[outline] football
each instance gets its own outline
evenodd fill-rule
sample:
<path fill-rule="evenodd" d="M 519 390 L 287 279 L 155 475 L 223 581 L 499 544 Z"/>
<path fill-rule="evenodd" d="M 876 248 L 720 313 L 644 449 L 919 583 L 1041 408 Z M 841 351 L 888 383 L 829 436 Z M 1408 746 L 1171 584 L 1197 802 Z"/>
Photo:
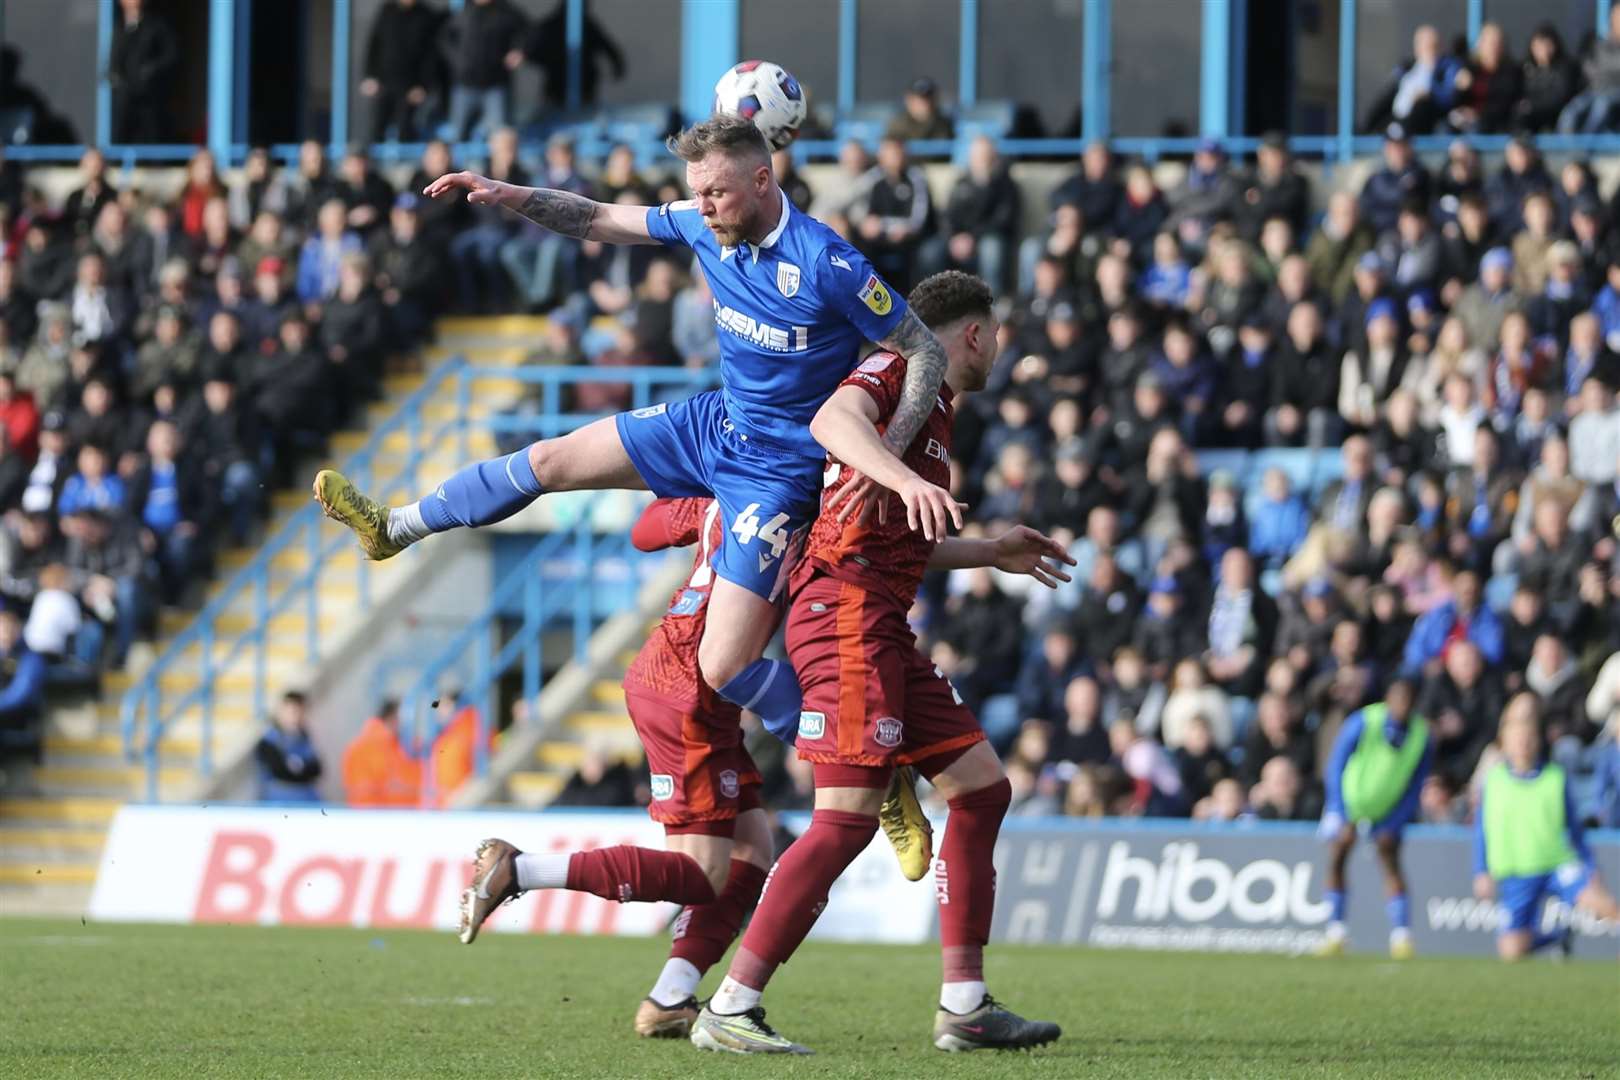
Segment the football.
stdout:
<path fill-rule="evenodd" d="M 798 80 L 780 65 L 768 61 L 746 60 L 728 69 L 716 84 L 713 112 L 718 115 L 734 115 L 752 119 L 774 150 L 783 149 L 793 141 L 807 114 L 806 96 Z"/>

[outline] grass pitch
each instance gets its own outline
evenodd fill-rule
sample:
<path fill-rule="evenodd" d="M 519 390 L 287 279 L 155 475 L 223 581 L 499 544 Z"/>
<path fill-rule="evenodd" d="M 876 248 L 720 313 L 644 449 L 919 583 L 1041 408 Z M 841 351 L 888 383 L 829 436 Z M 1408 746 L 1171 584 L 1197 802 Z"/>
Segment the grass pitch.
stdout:
<path fill-rule="evenodd" d="M 1016 1010 L 1062 1023 L 1061 1042 L 1030 1053 L 945 1055 L 928 1045 L 939 959 L 934 948 L 810 945 L 780 973 L 766 997 L 773 1024 L 818 1052 L 815 1057 L 758 1059 L 703 1053 L 683 1042 L 640 1040 L 631 1032 L 630 1017 L 663 960 L 663 940 L 488 936 L 469 949 L 446 934 L 284 928 L 134 926 L 55 921 L 0 920 L 0 1076 L 11 1077 L 595 1077 L 677 1079 L 689 1077 L 971 1077 L 976 1079 L 1069 1077 L 1620 1077 L 1620 974 L 1613 963 L 1501 965 L 1490 961 L 1424 959 L 1398 965 L 1377 957 L 1325 960 L 998 947 L 988 956 L 989 985 Z"/>

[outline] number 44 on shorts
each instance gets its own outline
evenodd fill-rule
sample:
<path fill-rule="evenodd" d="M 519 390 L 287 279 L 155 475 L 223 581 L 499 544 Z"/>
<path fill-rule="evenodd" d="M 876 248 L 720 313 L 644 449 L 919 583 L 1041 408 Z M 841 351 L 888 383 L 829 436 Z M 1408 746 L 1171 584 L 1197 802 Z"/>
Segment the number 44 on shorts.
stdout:
<path fill-rule="evenodd" d="M 760 570 L 764 570 L 771 560 L 781 557 L 788 546 L 789 536 L 784 527 L 790 519 L 787 513 L 778 513 L 761 525 L 758 514 L 761 505 L 756 502 L 748 504 L 733 523 L 730 530 L 737 538 L 740 545 L 747 546 L 757 537 L 761 543 L 769 546 L 769 552 L 760 552 Z"/>

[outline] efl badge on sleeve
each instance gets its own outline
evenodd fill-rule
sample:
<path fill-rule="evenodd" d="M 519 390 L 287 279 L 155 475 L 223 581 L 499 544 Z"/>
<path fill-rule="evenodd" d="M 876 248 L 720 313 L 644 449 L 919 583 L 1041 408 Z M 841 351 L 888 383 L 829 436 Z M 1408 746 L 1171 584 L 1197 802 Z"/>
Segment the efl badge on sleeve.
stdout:
<path fill-rule="evenodd" d="M 875 274 L 871 274 L 857 295 L 875 315 L 886 316 L 892 309 L 892 298 L 888 290 Z"/>

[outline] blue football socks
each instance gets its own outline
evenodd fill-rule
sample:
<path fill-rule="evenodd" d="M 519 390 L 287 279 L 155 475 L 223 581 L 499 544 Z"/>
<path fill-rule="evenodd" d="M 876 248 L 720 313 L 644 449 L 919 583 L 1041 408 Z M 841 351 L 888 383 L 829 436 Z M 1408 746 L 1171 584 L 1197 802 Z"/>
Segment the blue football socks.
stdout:
<path fill-rule="evenodd" d="M 1347 903 L 1347 894 L 1345 890 L 1330 890 L 1325 891 L 1325 896 L 1330 906 L 1330 921 L 1344 923 Z"/>
<path fill-rule="evenodd" d="M 774 736 L 791 745 L 795 742 L 802 700 L 802 693 L 795 673 L 787 661 L 760 659 L 750 664 L 717 691 L 722 698 L 759 715 L 767 728 Z"/>
<path fill-rule="evenodd" d="M 457 527 L 480 527 L 502 521 L 530 505 L 544 490 L 534 475 L 528 460 L 528 450 L 524 449 L 509 455 L 485 461 L 458 471 L 419 503 L 422 520 L 433 533 Z"/>
<path fill-rule="evenodd" d="M 1386 912 L 1392 929 L 1408 929 L 1410 925 L 1410 918 L 1408 898 L 1404 893 L 1389 897 L 1386 903 Z"/>

